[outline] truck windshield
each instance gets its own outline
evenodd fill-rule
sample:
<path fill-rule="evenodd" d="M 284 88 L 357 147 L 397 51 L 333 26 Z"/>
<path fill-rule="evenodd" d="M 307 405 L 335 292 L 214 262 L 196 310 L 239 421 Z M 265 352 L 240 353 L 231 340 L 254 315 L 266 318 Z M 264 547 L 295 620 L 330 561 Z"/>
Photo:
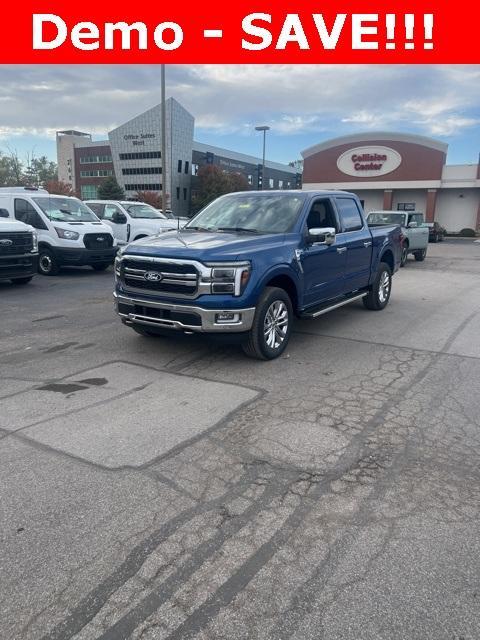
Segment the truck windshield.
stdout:
<path fill-rule="evenodd" d="M 304 195 L 298 194 L 280 194 L 276 193 L 267 195 L 253 194 L 234 194 L 224 196 L 214 201 L 199 213 L 185 226 L 183 230 L 231 231 L 263 234 L 286 233 L 292 229 L 298 216 L 304 201 Z"/>
<path fill-rule="evenodd" d="M 367 220 L 368 224 L 376 224 L 380 225 L 384 224 L 387 225 L 392 224 L 405 225 L 405 215 L 400 213 L 391 213 L 375 212 L 369 214 Z"/>
<path fill-rule="evenodd" d="M 99 221 L 98 217 L 82 202 L 76 198 L 66 197 L 44 196 L 46 197 L 37 197 L 33 198 L 34 201 L 51 221 L 70 222 L 94 222 Z"/>
<path fill-rule="evenodd" d="M 125 207 L 132 218 L 153 219 L 165 219 L 165 216 L 159 211 L 151 206 L 147 204 L 134 204 L 130 205 L 125 205 Z"/>

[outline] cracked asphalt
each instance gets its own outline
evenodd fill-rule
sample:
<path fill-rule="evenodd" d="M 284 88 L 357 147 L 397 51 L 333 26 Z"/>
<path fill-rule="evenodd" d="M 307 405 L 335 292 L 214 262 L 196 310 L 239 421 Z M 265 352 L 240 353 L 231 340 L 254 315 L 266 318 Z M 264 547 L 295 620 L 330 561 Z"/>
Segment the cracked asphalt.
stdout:
<path fill-rule="evenodd" d="M 221 345 L 196 337 L 186 339 L 144 338 L 121 325 L 112 311 L 112 273 L 97 274 L 87 269 L 65 270 L 58 278 L 37 278 L 23 289 L 0 283 L 0 549 L 0 640 L 253 640 L 478 640 L 480 636 L 480 286 L 480 243 L 454 240 L 431 246 L 425 263 L 412 261 L 394 277 L 392 300 L 385 311 L 372 314 L 356 303 L 315 320 L 298 321 L 287 352 L 280 360 L 266 363 L 246 359 L 238 347 Z"/>

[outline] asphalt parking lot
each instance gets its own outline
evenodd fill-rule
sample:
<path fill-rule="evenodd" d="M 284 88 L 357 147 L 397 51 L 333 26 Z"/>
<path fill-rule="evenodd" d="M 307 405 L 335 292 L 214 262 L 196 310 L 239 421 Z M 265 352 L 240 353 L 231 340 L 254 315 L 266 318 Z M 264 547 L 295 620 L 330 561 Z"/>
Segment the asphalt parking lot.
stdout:
<path fill-rule="evenodd" d="M 425 263 L 410 262 L 395 276 L 391 303 L 382 313 L 368 312 L 358 303 L 313 320 L 298 321 L 287 352 L 276 362 L 246 360 L 239 347 L 209 343 L 197 337 L 185 339 L 145 338 L 122 326 L 112 311 L 112 271 L 66 270 L 56 278 L 38 278 L 24 288 L 1 284 L 0 393 L 0 640 L 132 639 L 293 640 L 477 640 L 480 636 L 480 313 L 480 243 L 454 240 L 431 246 Z"/>

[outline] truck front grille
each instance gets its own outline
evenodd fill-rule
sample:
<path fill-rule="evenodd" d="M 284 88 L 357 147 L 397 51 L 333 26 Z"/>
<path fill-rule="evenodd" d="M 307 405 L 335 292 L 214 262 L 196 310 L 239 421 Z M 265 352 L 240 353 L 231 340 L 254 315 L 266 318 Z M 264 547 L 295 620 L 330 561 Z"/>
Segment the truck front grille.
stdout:
<path fill-rule="evenodd" d="M 26 232 L 5 232 L 0 234 L 0 256 L 15 255 L 20 255 L 30 253 L 33 249 L 33 238 L 32 233 Z"/>
<path fill-rule="evenodd" d="M 94 250 L 109 248 L 113 246 L 113 235 L 106 233 L 95 233 L 91 234 L 84 234 L 84 244 L 87 249 Z"/>
<path fill-rule="evenodd" d="M 126 287 L 134 289 L 169 294 L 178 294 L 190 297 L 196 295 L 198 284 L 198 273 L 194 266 L 190 264 L 162 262 L 163 263 L 154 263 L 138 260 L 124 259 L 122 263 L 121 277 Z"/>

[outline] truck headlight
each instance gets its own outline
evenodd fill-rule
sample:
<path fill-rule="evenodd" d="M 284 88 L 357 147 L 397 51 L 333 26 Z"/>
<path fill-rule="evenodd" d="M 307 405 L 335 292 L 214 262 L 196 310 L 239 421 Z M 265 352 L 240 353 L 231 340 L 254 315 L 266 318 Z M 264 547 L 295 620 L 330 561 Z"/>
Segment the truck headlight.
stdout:
<path fill-rule="evenodd" d="M 114 267 L 114 271 L 116 276 L 119 277 L 121 276 L 121 260 L 118 256 L 115 258 Z"/>
<path fill-rule="evenodd" d="M 78 240 L 80 236 L 77 232 L 73 231 L 55 227 L 58 236 L 63 239 L 70 240 L 75 241 L 73 240 Z"/>
<path fill-rule="evenodd" d="M 243 292 L 249 280 L 251 271 L 251 264 L 248 262 L 225 264 L 220 263 L 206 264 L 211 267 L 211 294 L 230 294 L 236 296 L 240 296 Z"/>
<path fill-rule="evenodd" d="M 35 231 L 33 232 L 32 233 L 32 253 L 37 253 L 38 251 L 38 235 L 36 231 Z"/>

